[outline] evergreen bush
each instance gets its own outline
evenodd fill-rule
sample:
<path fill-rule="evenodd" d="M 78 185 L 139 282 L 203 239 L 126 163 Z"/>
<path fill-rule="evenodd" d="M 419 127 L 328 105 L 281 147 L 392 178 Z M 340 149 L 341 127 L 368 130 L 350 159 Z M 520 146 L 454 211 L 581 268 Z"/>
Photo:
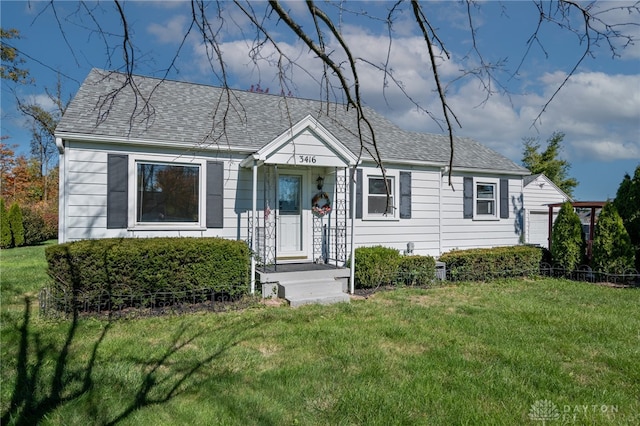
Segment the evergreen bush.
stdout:
<path fill-rule="evenodd" d="M 552 230 L 551 252 L 552 258 L 554 263 L 562 266 L 565 270 L 572 271 L 583 261 L 585 249 L 585 245 L 580 218 L 569 201 L 562 205 Z"/>
<path fill-rule="evenodd" d="M 9 221 L 8 212 L 5 205 L 4 199 L 0 199 L 0 248 L 4 249 L 13 247 L 10 225 Z"/>
<path fill-rule="evenodd" d="M 18 204 L 14 203 L 9 209 L 7 217 L 11 233 L 11 247 L 20 247 L 25 245 L 25 234 L 23 224 L 23 216 L 20 208 Z"/>
<path fill-rule="evenodd" d="M 636 265 L 636 269 L 640 271 L 640 163 L 636 168 L 633 177 L 626 174 L 617 191 L 615 199 L 613 203 L 622 219 L 625 227 L 629 235 L 631 242 L 635 249 Z"/>
<path fill-rule="evenodd" d="M 634 249 L 630 237 L 616 208 L 613 203 L 606 203 L 599 216 L 594 232 L 594 238 L 592 248 L 592 266 L 594 270 L 609 272 L 622 273 L 633 269 L 635 260 Z"/>

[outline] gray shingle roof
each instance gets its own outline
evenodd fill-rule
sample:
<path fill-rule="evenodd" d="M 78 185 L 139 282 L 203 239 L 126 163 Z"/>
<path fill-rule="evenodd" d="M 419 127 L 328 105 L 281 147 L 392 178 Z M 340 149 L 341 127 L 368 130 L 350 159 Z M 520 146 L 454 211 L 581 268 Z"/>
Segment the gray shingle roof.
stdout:
<path fill-rule="evenodd" d="M 134 91 L 131 85 L 124 85 L 126 75 L 93 69 L 85 80 L 56 129 L 56 135 L 63 138 L 71 134 L 110 138 L 175 143 L 183 143 L 188 147 L 217 145 L 254 152 L 270 142 L 306 116 L 311 115 L 357 156 L 361 150 L 356 130 L 357 118 L 354 110 L 339 104 L 297 98 L 235 90 L 225 90 L 218 87 L 139 76 L 133 76 L 133 84 L 138 90 Z M 365 114 L 373 126 L 380 154 L 384 161 L 415 161 L 448 165 L 450 150 L 448 136 L 404 131 L 370 108 L 365 108 Z M 454 167 L 477 169 L 500 170 L 522 174 L 527 171 L 507 158 L 469 138 L 455 138 Z M 371 146 L 371 137 L 367 135 L 364 146 Z"/>
<path fill-rule="evenodd" d="M 523 179 L 523 185 L 526 186 L 528 185 L 542 175 L 542 173 L 540 173 L 538 174 L 526 176 Z"/>

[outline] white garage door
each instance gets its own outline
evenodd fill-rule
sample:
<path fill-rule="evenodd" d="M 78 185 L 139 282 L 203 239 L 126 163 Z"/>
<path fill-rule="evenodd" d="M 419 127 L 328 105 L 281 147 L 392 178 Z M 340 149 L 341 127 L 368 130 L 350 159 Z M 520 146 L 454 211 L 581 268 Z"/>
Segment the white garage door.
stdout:
<path fill-rule="evenodd" d="M 528 220 L 526 229 L 527 231 L 527 243 L 539 245 L 548 248 L 548 212 L 542 212 L 530 211 L 527 215 Z"/>

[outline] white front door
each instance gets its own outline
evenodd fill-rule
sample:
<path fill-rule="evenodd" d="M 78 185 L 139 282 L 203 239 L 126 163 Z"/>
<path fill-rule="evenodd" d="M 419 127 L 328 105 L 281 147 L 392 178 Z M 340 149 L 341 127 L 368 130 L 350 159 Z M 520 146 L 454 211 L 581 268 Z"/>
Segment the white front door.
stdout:
<path fill-rule="evenodd" d="M 279 176 L 278 191 L 279 196 L 278 205 L 278 236 L 277 234 L 278 248 L 277 257 L 280 259 L 297 259 L 306 258 L 306 252 L 303 250 L 304 244 L 302 197 L 303 179 L 303 175 L 283 174 Z"/>

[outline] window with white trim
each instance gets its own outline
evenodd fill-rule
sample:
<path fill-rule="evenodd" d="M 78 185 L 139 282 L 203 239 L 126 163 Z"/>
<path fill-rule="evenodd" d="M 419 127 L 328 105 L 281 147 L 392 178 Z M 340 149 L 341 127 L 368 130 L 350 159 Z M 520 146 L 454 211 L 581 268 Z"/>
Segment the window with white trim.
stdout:
<path fill-rule="evenodd" d="M 201 219 L 201 201 L 202 173 L 200 164 L 167 163 L 138 160 L 135 164 L 135 223 L 140 225 L 151 224 L 169 224 L 200 225 Z"/>
<path fill-rule="evenodd" d="M 387 174 L 385 183 L 385 178 L 380 175 L 368 175 L 365 182 L 366 193 L 364 198 L 365 204 L 364 209 L 367 218 L 377 219 L 384 218 L 395 218 L 398 207 L 398 201 L 396 183 L 396 177 Z"/>
<path fill-rule="evenodd" d="M 493 219 L 498 217 L 498 202 L 499 198 L 498 193 L 498 182 L 493 180 L 483 181 L 485 180 L 478 180 L 474 182 L 475 207 L 474 216 L 477 218 Z"/>
<path fill-rule="evenodd" d="M 136 167 L 137 189 L 136 222 L 181 222 L 190 223 L 199 222 L 199 176 L 200 170 L 199 166 L 169 164 L 137 162 Z"/>

